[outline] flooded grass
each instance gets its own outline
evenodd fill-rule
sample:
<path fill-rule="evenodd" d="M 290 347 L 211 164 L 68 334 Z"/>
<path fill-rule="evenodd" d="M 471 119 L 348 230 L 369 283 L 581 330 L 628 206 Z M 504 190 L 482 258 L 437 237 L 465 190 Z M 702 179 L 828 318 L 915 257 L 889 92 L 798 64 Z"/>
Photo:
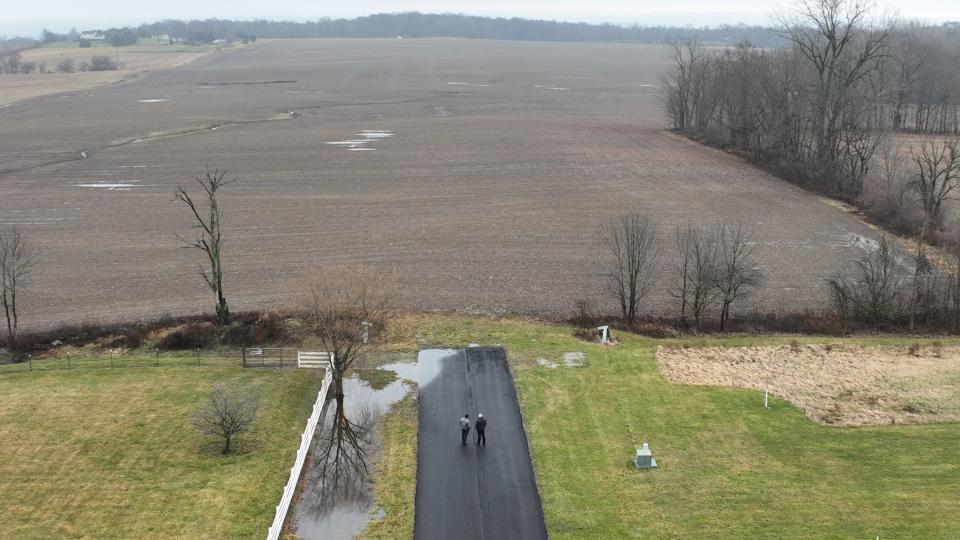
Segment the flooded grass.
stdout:
<path fill-rule="evenodd" d="M 362 359 L 361 365 L 379 366 L 358 368 L 344 380 L 343 416 L 338 416 L 336 400 L 330 403 L 303 482 L 304 487 L 293 513 L 293 523 L 297 536 L 303 540 L 353 538 L 365 528 L 372 517 L 379 515 L 385 520 L 390 514 L 383 514 L 374 497 L 374 473 L 386 466 L 390 471 L 395 466 L 390 464 L 380 465 L 385 414 L 389 419 L 393 407 L 411 392 L 411 371 L 416 369 L 416 364 L 396 363 L 405 376 L 401 377 L 388 362 L 400 358 L 409 360 L 409 355 L 377 355 Z M 349 453 L 339 465 L 324 467 L 331 462 L 331 449 L 339 442 L 334 440 L 334 424 L 345 420 L 351 423 L 351 437 L 356 437 L 356 446 L 345 445 L 343 451 Z M 393 435 L 392 426 L 386 426 L 386 433 Z M 394 453 L 391 445 L 387 458 Z"/>

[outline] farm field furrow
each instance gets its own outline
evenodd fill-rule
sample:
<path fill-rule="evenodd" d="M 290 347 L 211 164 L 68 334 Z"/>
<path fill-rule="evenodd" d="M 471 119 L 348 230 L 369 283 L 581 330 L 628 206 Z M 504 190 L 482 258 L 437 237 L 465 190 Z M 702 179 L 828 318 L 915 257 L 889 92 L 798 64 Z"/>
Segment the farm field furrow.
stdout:
<path fill-rule="evenodd" d="M 198 254 L 181 249 L 177 236 L 190 234 L 186 211 L 172 201 L 177 184 L 187 185 L 207 167 L 228 170 L 240 180 L 224 190 L 226 291 L 232 310 L 268 308 L 298 275 L 321 263 L 349 263 L 396 271 L 404 277 L 416 308 L 490 312 L 568 313 L 579 298 L 600 299 L 594 260 L 601 253 L 594 227 L 620 213 L 639 211 L 660 222 L 663 244 L 670 244 L 673 225 L 740 218 L 756 232 L 768 281 L 750 303 L 766 309 L 816 307 L 826 300 L 823 279 L 860 254 L 876 235 L 852 217 L 736 158 L 666 133 L 657 95 L 660 76 L 670 65 L 665 48 L 651 45 L 513 42 L 443 39 L 393 40 L 328 40 L 275 40 L 167 71 L 156 71 L 127 84 L 18 102 L 0 109 L 0 224 L 16 224 L 28 233 L 37 253 L 31 288 L 22 298 L 22 324 L 32 328 L 95 320 L 108 321 L 210 310 L 212 298 L 197 274 Z M 665 267 L 652 307 L 669 309 Z"/>

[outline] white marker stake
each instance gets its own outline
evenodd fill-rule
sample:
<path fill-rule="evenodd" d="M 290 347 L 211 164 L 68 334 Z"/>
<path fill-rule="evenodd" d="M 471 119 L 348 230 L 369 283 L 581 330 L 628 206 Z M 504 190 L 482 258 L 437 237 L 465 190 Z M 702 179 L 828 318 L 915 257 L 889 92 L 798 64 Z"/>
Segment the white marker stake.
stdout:
<path fill-rule="evenodd" d="M 765 388 L 764 399 L 764 408 L 769 408 L 768 405 L 768 389 Z"/>

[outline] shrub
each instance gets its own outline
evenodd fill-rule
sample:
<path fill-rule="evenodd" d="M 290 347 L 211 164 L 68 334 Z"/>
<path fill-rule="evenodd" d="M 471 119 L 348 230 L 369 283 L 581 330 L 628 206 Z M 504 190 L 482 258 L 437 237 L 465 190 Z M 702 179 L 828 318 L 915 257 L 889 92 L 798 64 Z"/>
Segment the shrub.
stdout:
<path fill-rule="evenodd" d="M 141 322 L 130 327 L 120 328 L 120 334 L 110 339 L 106 344 L 107 347 L 112 348 L 135 349 L 140 348 L 149 338 L 152 333 L 153 329 L 150 325 Z"/>
<path fill-rule="evenodd" d="M 103 55 L 103 56 L 93 56 L 89 65 L 89 71 L 110 71 L 119 69 L 118 65 L 111 57 Z"/>
<path fill-rule="evenodd" d="M 279 312 L 271 311 L 247 315 L 242 317 L 234 316 L 234 323 L 224 329 L 223 338 L 223 344 L 239 347 L 253 345 L 278 344 L 287 340 L 287 326 L 284 318 Z"/>
<path fill-rule="evenodd" d="M 213 324 L 206 322 L 201 322 L 197 323 L 187 323 L 169 333 L 158 342 L 157 346 L 162 349 L 169 350 L 187 350 L 201 348 L 207 348 L 216 345 L 219 337 L 218 332 L 218 328 Z"/>
<path fill-rule="evenodd" d="M 74 60 L 70 58 L 63 58 L 57 65 L 57 71 L 64 73 L 72 73 L 76 71 L 76 66 Z"/>

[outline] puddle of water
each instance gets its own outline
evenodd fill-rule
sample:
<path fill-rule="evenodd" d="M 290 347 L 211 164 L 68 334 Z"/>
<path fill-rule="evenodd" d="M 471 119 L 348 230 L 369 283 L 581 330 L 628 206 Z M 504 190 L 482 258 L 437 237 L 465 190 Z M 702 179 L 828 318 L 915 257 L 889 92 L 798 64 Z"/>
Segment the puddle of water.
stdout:
<path fill-rule="evenodd" d="M 454 355 L 460 352 L 454 349 L 426 349 L 418 352 L 418 372 L 419 378 L 416 380 L 421 387 L 426 385 L 439 375 L 441 367 L 440 360 L 446 357 Z"/>
<path fill-rule="evenodd" d="M 355 139 L 339 141 L 332 141 L 324 143 L 326 144 L 341 147 L 351 151 L 371 151 L 376 149 L 366 146 L 369 144 L 377 141 L 389 138 L 394 136 L 393 132 L 389 130 L 362 130 L 354 135 Z"/>
<path fill-rule="evenodd" d="M 363 130 L 356 135 L 364 137 L 368 139 L 376 139 L 394 137 L 394 132 L 387 130 Z"/>
<path fill-rule="evenodd" d="M 320 480 L 308 473 L 300 499 L 295 509 L 293 524 L 299 538 L 304 540 L 351 539 L 365 527 L 371 518 L 373 502 L 369 477 L 349 478 L 348 496 L 333 497 L 334 505 L 322 508 L 310 503 L 319 499 Z M 394 371 L 399 378 L 377 391 L 357 375 L 344 380 L 344 412 L 347 418 L 358 419 L 365 415 L 372 426 L 379 418 L 408 393 L 409 385 L 402 380 L 407 379 L 415 381 L 419 379 L 417 363 L 394 362 L 380 366 L 376 369 Z M 324 420 L 324 430 L 328 434 L 335 414 L 336 402 L 330 402 Z M 386 512 L 379 508 L 371 519 L 382 519 Z M 379 443 L 375 442 L 367 451 L 375 455 Z M 370 464 L 370 472 L 374 466 Z"/>
<path fill-rule="evenodd" d="M 474 87 L 487 87 L 491 85 L 487 84 L 483 84 L 464 82 L 447 82 L 447 85 L 457 86 Z"/>
<path fill-rule="evenodd" d="M 143 100 L 138 100 L 138 103 L 156 103 L 169 101 L 166 99 L 141 99 Z"/>
<path fill-rule="evenodd" d="M 383 365 L 378 369 L 382 369 L 392 371 L 397 374 L 398 378 L 401 379 L 411 380 L 419 384 L 420 378 L 420 368 L 418 363 L 392 363 Z"/>
<path fill-rule="evenodd" d="M 98 189 L 104 189 L 108 191 L 113 191 L 117 190 L 122 191 L 128 190 L 139 187 L 144 187 L 140 184 L 136 183 L 81 183 L 74 186 Z"/>
<path fill-rule="evenodd" d="M 355 140 L 333 141 L 324 143 L 329 145 L 346 146 L 358 146 L 368 144 L 370 141 L 366 139 L 357 139 Z"/>

